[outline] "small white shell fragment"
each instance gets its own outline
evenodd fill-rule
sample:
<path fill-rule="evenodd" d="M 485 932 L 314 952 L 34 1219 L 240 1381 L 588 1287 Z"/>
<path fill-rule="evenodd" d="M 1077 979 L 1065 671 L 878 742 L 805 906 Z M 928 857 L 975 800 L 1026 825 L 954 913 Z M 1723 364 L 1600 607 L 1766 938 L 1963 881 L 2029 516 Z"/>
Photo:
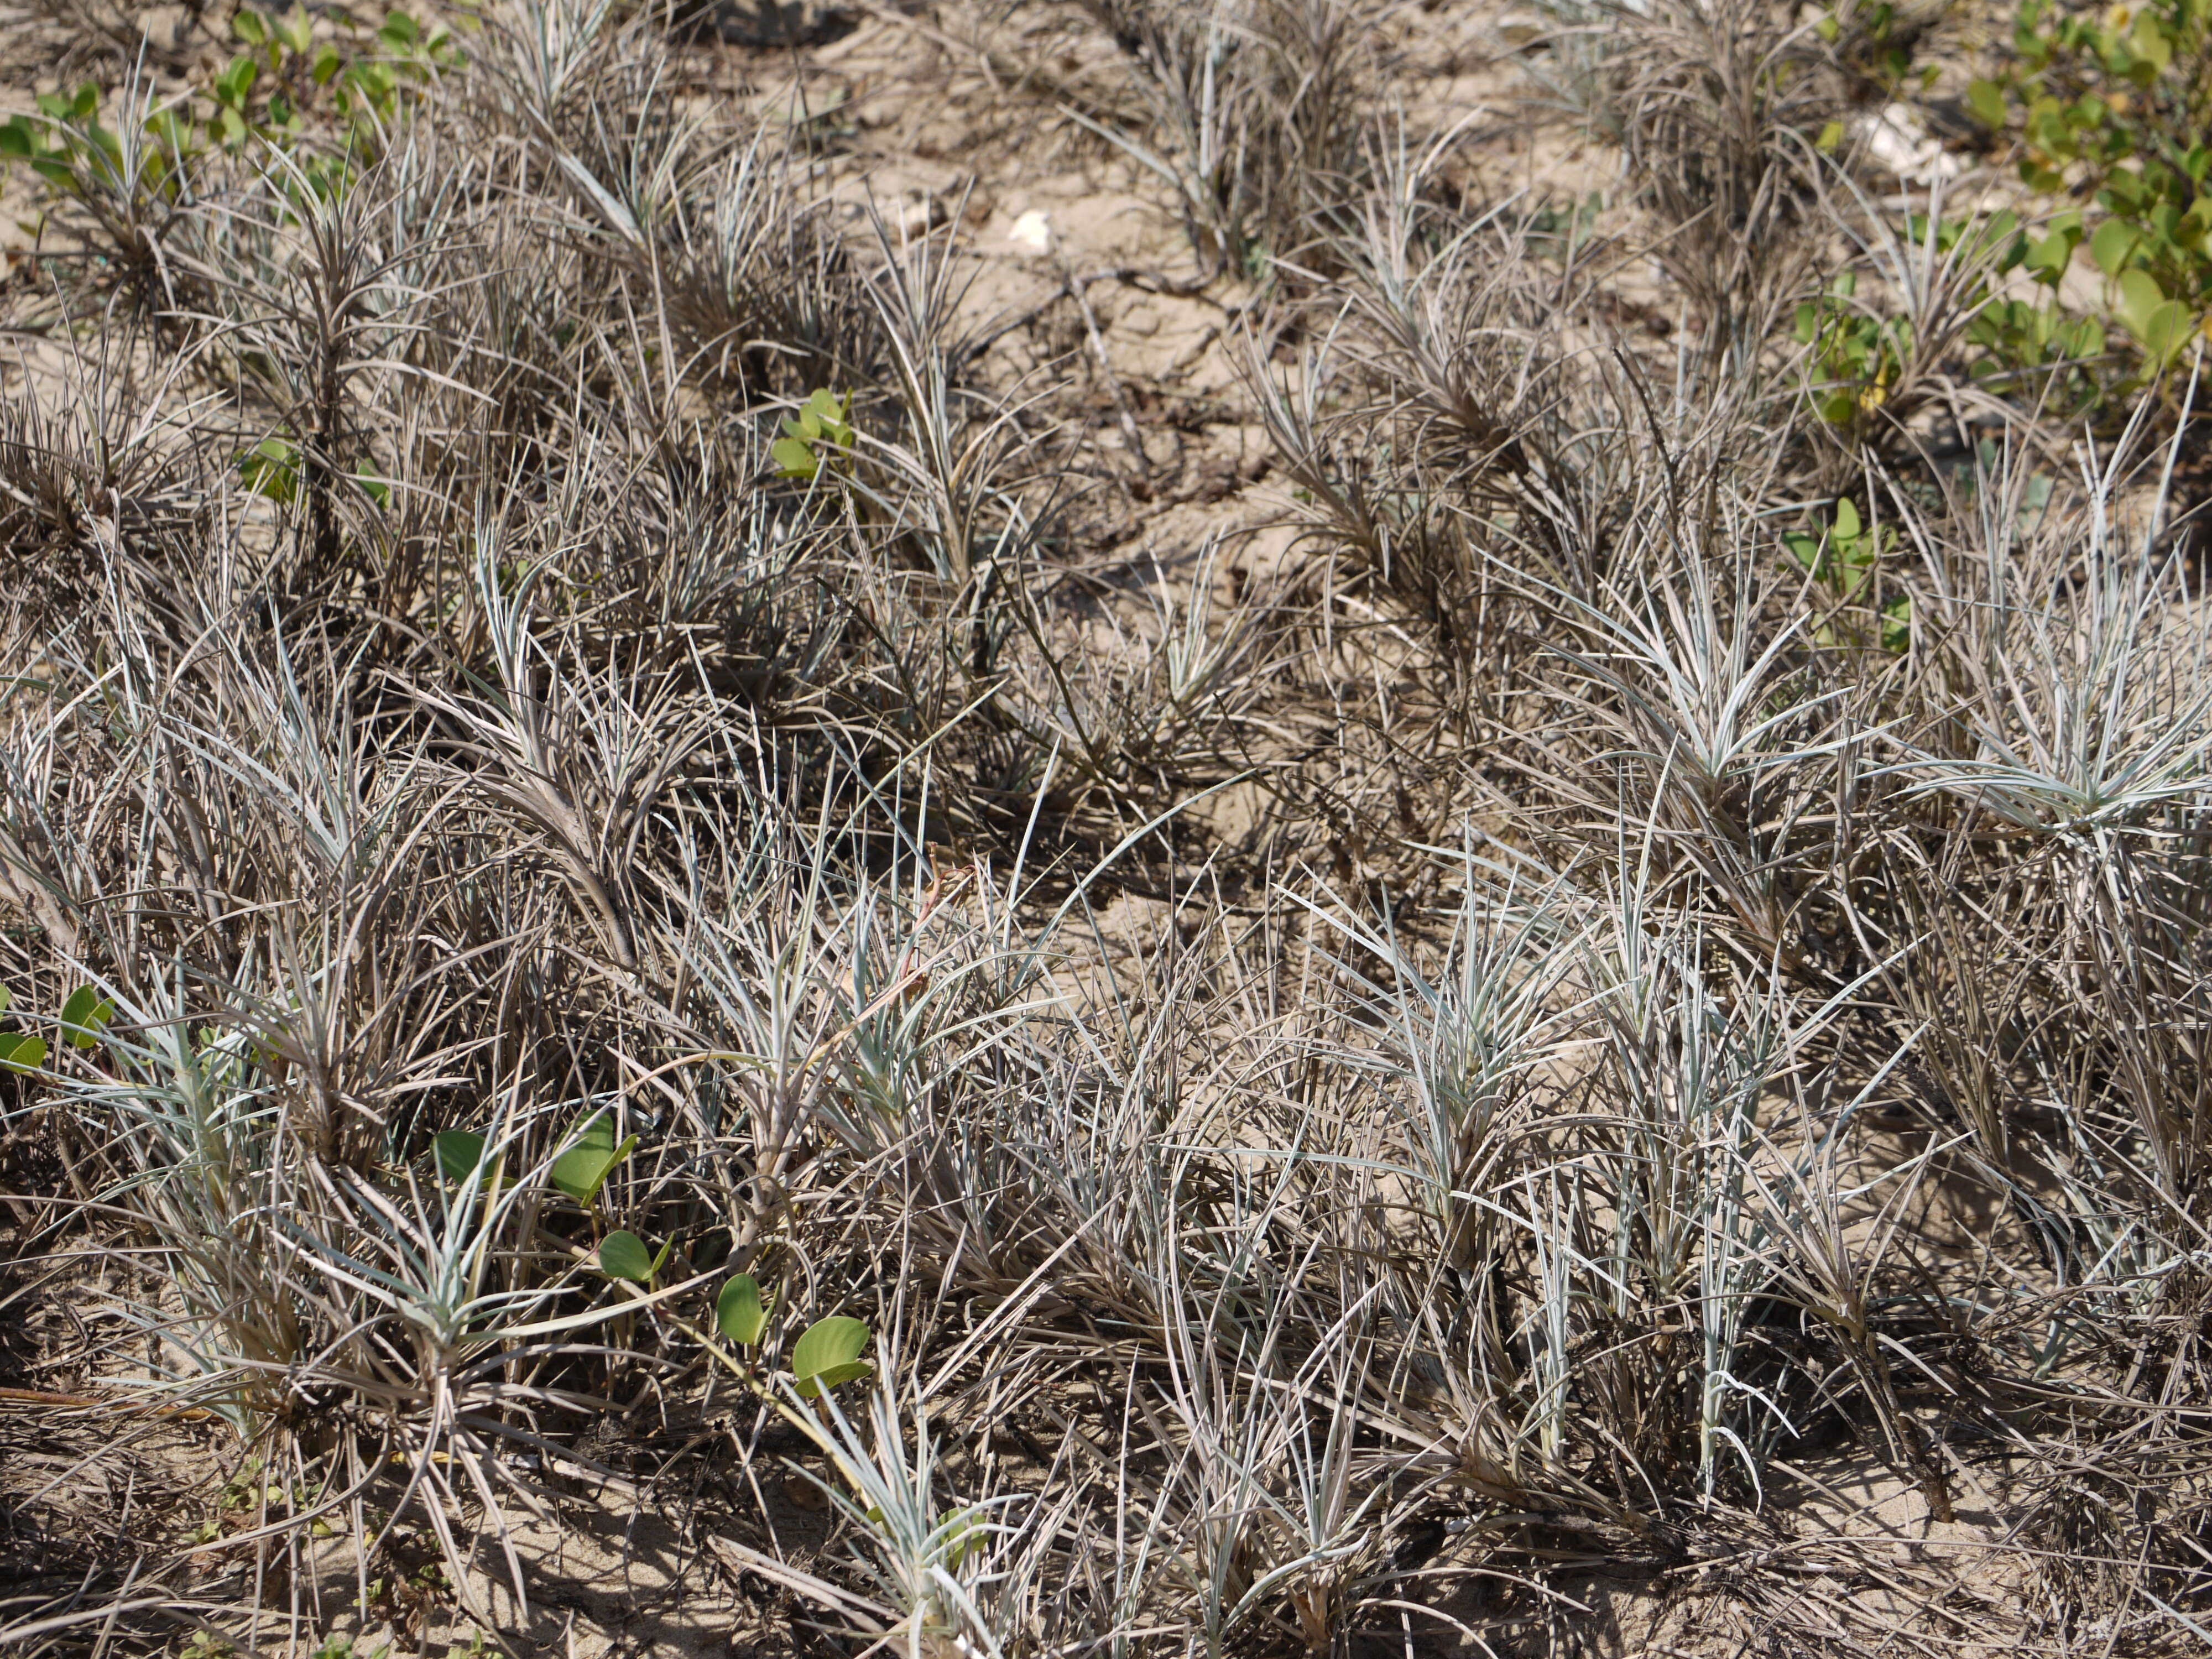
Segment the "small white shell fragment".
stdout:
<path fill-rule="evenodd" d="M 1010 230 L 1007 240 L 1012 243 L 1038 252 L 1050 251 L 1054 239 L 1048 215 L 1042 210 L 1032 210 L 1020 215 Z"/>

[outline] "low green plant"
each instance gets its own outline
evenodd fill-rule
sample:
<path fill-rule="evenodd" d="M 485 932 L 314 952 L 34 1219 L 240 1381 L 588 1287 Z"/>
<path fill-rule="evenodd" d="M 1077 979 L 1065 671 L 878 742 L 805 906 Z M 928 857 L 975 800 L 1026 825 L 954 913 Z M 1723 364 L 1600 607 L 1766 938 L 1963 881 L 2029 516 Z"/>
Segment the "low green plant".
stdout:
<path fill-rule="evenodd" d="M 600 1111 L 584 1125 L 574 1143 L 553 1160 L 548 1175 L 554 1186 L 580 1206 L 591 1206 L 613 1170 L 635 1150 L 639 1139 L 634 1133 L 617 1145 L 611 1115 Z"/>
<path fill-rule="evenodd" d="M 1794 334 L 1798 343 L 1809 348 L 1816 385 L 1814 396 L 1820 416 L 1832 426 L 1849 427 L 1884 404 L 1911 348 L 1909 325 L 1904 318 L 1875 316 L 1854 307 L 1858 285 L 1856 273 L 1848 270 L 1837 273 L 1819 296 L 1798 304 Z"/>
<path fill-rule="evenodd" d="M 483 1164 L 487 1141 L 482 1133 L 463 1130 L 446 1130 L 434 1136 L 434 1152 L 441 1177 L 454 1184 L 464 1181 Z"/>
<path fill-rule="evenodd" d="M 392 1650 L 388 1642 L 364 1650 L 356 1650 L 356 1638 L 334 1631 L 325 1637 L 311 1652 L 311 1659 L 383 1659 Z M 467 1645 L 454 1644 L 447 1650 L 449 1659 L 460 1655 L 477 1655 L 484 1652 L 484 1637 L 479 1630 Z M 380 1587 L 382 1580 L 374 1583 Z"/>
<path fill-rule="evenodd" d="M 1867 590 L 1883 558 L 1894 550 L 1898 534 L 1892 526 L 1867 526 L 1850 497 L 1837 500 L 1831 515 L 1813 529 L 1786 532 L 1782 539 L 1787 553 L 1829 597 L 1831 615 L 1814 631 L 1821 643 L 1858 642 L 1839 618 L 1849 607 L 1863 607 L 1872 596 Z M 1873 639 L 1885 652 L 1901 653 L 1910 644 L 1911 616 L 1910 597 L 1899 592 L 1880 604 Z"/>
<path fill-rule="evenodd" d="M 599 1267 L 608 1278 L 650 1286 L 673 1249 L 673 1239 L 665 1242 L 656 1255 L 634 1233 L 619 1230 L 607 1235 L 599 1248 Z"/>
<path fill-rule="evenodd" d="M 805 1400 L 820 1397 L 826 1390 L 872 1375 L 873 1364 L 863 1358 L 871 1337 L 866 1322 L 847 1316 L 832 1316 L 812 1322 L 792 1348 L 790 1364 L 796 1392 Z M 741 1272 L 726 1281 L 715 1303 L 716 1328 L 726 1340 L 747 1348 L 757 1346 L 766 1334 L 774 1302 L 773 1293 L 765 1293 L 752 1274 Z"/>
<path fill-rule="evenodd" d="M 316 39 L 313 20 L 303 5 L 287 14 L 275 17 L 246 6 L 233 17 L 233 34 L 246 50 L 234 57 L 206 90 L 215 106 L 206 121 L 209 141 L 237 149 L 251 134 L 272 138 L 297 138 L 321 100 L 344 127 L 349 149 L 374 153 L 397 114 L 404 93 L 462 64 L 463 54 L 451 31 L 444 24 L 422 25 L 404 9 L 392 9 L 364 43 L 358 40 L 350 23 L 340 23 L 347 33 L 346 51 L 332 38 Z"/>
<path fill-rule="evenodd" d="M 861 1358 L 869 1342 L 869 1332 L 864 1322 L 848 1316 L 835 1316 L 816 1322 L 801 1335 L 792 1352 L 791 1365 L 798 1394 L 803 1398 L 811 1399 L 842 1383 L 863 1379 L 873 1371 L 873 1364 Z"/>
<path fill-rule="evenodd" d="M 1858 73 L 1893 94 L 1914 81 L 1923 87 L 1933 82 L 1940 70 L 1932 63 L 1915 69 L 1911 39 L 1895 7 L 1887 0 L 1876 3 L 1848 8 L 1848 23 L 1841 8 L 1830 7 L 1814 23 L 1814 32 L 1820 40 L 1837 49 L 1843 60 Z"/>
<path fill-rule="evenodd" d="M 2083 236 L 2081 214 L 2076 210 L 2060 213 L 2045 225 L 2040 234 L 2023 234 L 2007 258 L 2003 269 L 2023 268 L 2045 292 L 2038 298 L 1994 297 L 1988 300 L 1966 329 L 1966 337 L 1985 354 L 1977 370 L 1984 381 L 2023 370 L 2085 364 L 2106 354 L 2106 339 L 2103 325 L 2096 317 L 2070 315 L 2058 306 L 2055 292 Z"/>
<path fill-rule="evenodd" d="M 35 112 L 15 116 L 0 126 L 0 163 L 23 165 L 38 179 L 48 203 L 70 203 L 95 228 L 105 249 L 147 294 L 170 295 L 171 272 L 164 244 L 179 216 L 192 204 L 201 143 L 189 118 L 189 100 L 159 100 L 142 70 L 133 70 L 107 119 L 102 119 L 100 91 L 88 83 L 66 97 L 58 93 L 40 95 Z M 45 231 L 45 210 L 22 227 L 35 236 Z"/>
<path fill-rule="evenodd" d="M 781 422 L 783 434 L 771 444 L 771 456 L 782 477 L 810 480 L 817 477 L 827 456 L 851 453 L 855 433 L 848 420 L 848 401 L 825 388 L 812 392 L 795 418 L 787 417 Z"/>
<path fill-rule="evenodd" d="M 0 1068 L 21 1074 L 35 1071 L 43 1065 L 48 1051 L 48 1045 L 44 1038 L 32 1035 L 18 1033 L 0 1033 Z M 12 994 L 3 986 L 0 986 L 0 1014 L 3 1014 L 12 1003 Z"/>
<path fill-rule="evenodd" d="M 2046 0 L 2023 0 L 2014 19 L 2013 61 L 1997 76 L 1970 85 L 1967 106 L 1987 127 L 2018 139 L 2021 179 L 2045 195 L 2088 198 L 2094 204 L 2094 224 L 2076 210 L 2053 222 L 2067 240 L 2036 272 L 2053 285 L 2083 240 L 2107 284 L 2110 313 L 2139 347 L 2147 375 L 2176 361 L 2212 307 L 2212 0 L 2156 0 L 2142 7 L 2114 6 L 2100 15 L 2061 9 Z"/>
<path fill-rule="evenodd" d="M 1996 395 L 2025 392 L 2047 408 L 2072 413 L 2091 407 L 2110 390 L 2111 375 L 2098 372 L 2106 353 L 2106 332 L 2098 318 L 2072 314 L 2059 305 L 2056 289 L 2083 234 L 2079 211 L 2063 212 L 2039 228 L 2027 228 L 2008 210 L 1983 218 L 1953 219 L 1908 215 L 1900 248 L 1909 261 L 1924 259 L 1946 276 L 1942 303 L 1927 321 L 1937 347 L 1963 352 L 1966 371 L 1978 386 Z M 1819 295 L 1798 304 L 1794 336 L 1808 350 L 1815 408 L 1829 426 L 1853 430 L 1888 405 L 1900 385 L 1913 379 L 1922 342 L 1913 317 L 1873 309 L 1860 297 L 1857 272 L 1849 269 L 1836 273 Z M 2008 277 L 2022 271 L 2037 285 L 2028 296 L 2009 293 Z M 1893 289 L 1899 272 L 1886 272 Z"/>
<path fill-rule="evenodd" d="M 299 499 L 304 459 L 300 444 L 287 437 L 271 434 L 238 455 L 236 463 L 241 483 L 248 491 L 287 506 Z M 379 508 L 386 505 L 391 493 L 388 483 L 370 471 L 358 471 L 350 475 L 351 480 Z"/>
<path fill-rule="evenodd" d="M 53 197 L 73 201 L 90 211 L 112 237 L 137 252 L 145 241 L 143 228 L 191 199 L 203 162 L 213 152 L 240 152 L 252 140 L 283 149 L 295 158 L 287 175 L 294 185 L 331 196 L 343 189 L 362 162 L 380 152 L 404 98 L 463 64 L 463 54 L 452 32 L 442 23 L 426 28 L 404 10 L 393 9 L 364 41 L 341 13 L 337 35 L 316 39 L 314 22 L 304 7 L 272 17 L 250 6 L 239 9 L 232 26 L 243 50 L 190 93 L 157 103 L 135 76 L 115 117 L 102 119 L 100 88 L 88 82 L 70 94 L 42 94 L 34 109 L 0 124 L 0 160 L 26 166 Z M 264 444 L 258 477 L 272 479 L 291 463 Z"/>
<path fill-rule="evenodd" d="M 726 1340 L 750 1348 L 758 1344 L 768 1322 L 769 1309 L 758 1283 L 750 1273 L 732 1275 L 718 1297 L 716 1309 L 718 1328 Z"/>
<path fill-rule="evenodd" d="M 1588 243 L 1606 204 L 1602 192 L 1592 191 L 1580 200 L 1570 197 L 1561 203 L 1547 203 L 1528 216 L 1522 231 L 1532 252 L 1561 262 L 1570 262 Z"/>
<path fill-rule="evenodd" d="M 116 1012 L 114 1004 L 92 986 L 82 986 L 70 995 L 58 1015 L 58 1043 L 82 1051 L 96 1048 L 102 1042 L 102 1034 Z M 20 1073 L 33 1073 L 43 1066 L 52 1048 L 46 1037 L 33 1034 L 0 1032 L 0 1068 Z M 12 1006 L 12 993 L 0 985 L 0 1015 Z"/>
<path fill-rule="evenodd" d="M 80 987 L 65 1002 L 59 1019 L 66 1042 L 81 1051 L 95 1048 L 100 1041 L 100 1033 L 115 1013 L 114 1003 L 102 997 L 94 987 Z"/>
<path fill-rule="evenodd" d="M 97 85 L 87 82 L 67 97 L 58 93 L 38 94 L 35 113 L 17 114 L 0 125 L 0 160 L 23 164 L 55 193 L 90 203 L 125 166 L 127 134 L 100 120 L 101 92 Z M 187 165 L 199 149 L 190 124 L 173 104 L 143 112 L 138 131 L 149 140 L 143 180 L 152 195 L 173 204 L 185 189 Z"/>
<path fill-rule="evenodd" d="M 204 1521 L 190 1535 L 195 1543 L 208 1543 L 220 1539 L 226 1530 L 223 1516 L 239 1515 L 267 1505 L 281 1505 L 288 1500 L 285 1486 L 266 1480 L 264 1462 L 259 1457 L 249 1457 L 223 1484 L 217 1493 L 217 1514 Z"/>

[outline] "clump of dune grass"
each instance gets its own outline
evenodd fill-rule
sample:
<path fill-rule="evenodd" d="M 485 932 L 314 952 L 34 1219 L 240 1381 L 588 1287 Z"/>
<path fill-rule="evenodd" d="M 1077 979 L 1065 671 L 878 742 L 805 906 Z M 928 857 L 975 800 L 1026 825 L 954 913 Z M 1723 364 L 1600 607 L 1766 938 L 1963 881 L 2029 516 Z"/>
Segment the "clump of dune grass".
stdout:
<path fill-rule="evenodd" d="M 1619 142 L 1642 219 L 1568 258 L 1523 204 L 1447 187 L 1457 134 L 1409 131 L 1351 5 L 1091 4 L 1128 78 L 1076 129 L 1153 171 L 1211 272 L 1267 288 L 1239 345 L 1299 538 L 1279 576 L 1231 585 L 1218 542 L 1140 599 L 1079 575 L 1051 392 L 994 383 L 979 362 L 961 233 L 835 215 L 805 125 L 706 117 L 674 94 L 668 18 L 565 0 L 502 0 L 459 65 L 416 84 L 375 148 L 319 174 L 316 137 L 205 151 L 158 222 L 76 198 L 38 366 L 0 419 L 7 618 L 0 710 L 0 971 L 24 1063 L 0 1079 L 9 1133 L 54 1153 L 16 1237 L 18 1274 L 87 1275 L 87 1389 L 100 1423 L 200 1425 L 234 1496 L 125 1516 L 69 1479 L 9 1488 L 14 1523 L 132 1542 L 5 1605 L 1 1634 L 38 1654 L 196 1639 L 294 1652 L 377 1620 L 533 1629 L 529 1547 L 592 1484 L 708 1533 L 835 1638 L 923 1654 L 1346 1652 L 1375 1632 L 1567 1628 L 1562 1560 L 1657 1572 L 1816 1548 L 1827 1579 L 1741 1570 L 1778 1643 L 1854 1652 L 1888 1614 L 1834 1588 L 1850 1571 L 1933 1572 L 1805 1519 L 1825 1459 L 1862 1457 L 1936 1525 L 2004 1498 L 1990 1548 L 2024 1594 L 1974 1616 L 2027 1650 L 2179 1651 L 2207 1620 L 2203 1238 L 2212 1217 L 2206 870 L 2212 714 L 2175 392 L 2054 474 L 2045 411 L 1985 398 L 1963 459 L 1907 423 L 1950 372 L 1959 283 L 1815 142 L 1835 92 L 1817 37 L 1762 8 L 1655 7 L 1566 64 Z M 1789 316 L 1838 247 L 1918 297 L 1917 380 L 1885 428 L 1824 421 Z M 1686 303 L 1692 337 L 1632 341 L 1609 325 L 1606 273 L 1655 260 Z M 813 1483 L 830 1541 L 791 1550 L 767 1496 Z M 830 1382 L 815 1328 L 866 1326 Z M 1262 822 L 1234 837 L 1212 827 L 1232 791 Z"/>

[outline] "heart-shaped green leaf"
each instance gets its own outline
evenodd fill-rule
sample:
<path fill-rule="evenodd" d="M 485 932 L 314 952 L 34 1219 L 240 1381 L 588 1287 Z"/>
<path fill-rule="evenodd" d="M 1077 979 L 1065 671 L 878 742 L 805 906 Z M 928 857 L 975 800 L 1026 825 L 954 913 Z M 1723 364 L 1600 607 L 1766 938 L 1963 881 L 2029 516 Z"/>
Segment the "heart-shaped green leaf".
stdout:
<path fill-rule="evenodd" d="M 1908 595 L 1900 594 L 1890 600 L 1881 608 L 1881 641 L 1882 648 L 1892 654 L 1901 654 L 1909 648 L 1911 641 L 1911 599 Z"/>
<path fill-rule="evenodd" d="M 2142 270 L 2128 270 L 2120 276 L 2118 316 L 2154 366 L 2161 366 L 2179 351 L 2189 334 L 2191 320 L 2187 309 L 2179 301 L 2168 300 L 2154 277 Z"/>
<path fill-rule="evenodd" d="M 273 21 L 271 30 L 277 39 L 295 55 L 305 55 L 311 42 L 311 21 L 305 7 L 297 5 L 288 17 Z"/>
<path fill-rule="evenodd" d="M 866 1376 L 873 1370 L 872 1364 L 860 1357 L 866 1349 L 870 1335 L 865 1322 L 849 1316 L 834 1316 L 815 1322 L 800 1336 L 793 1349 L 791 1361 L 798 1393 L 804 1398 L 817 1398 L 824 1389 Z"/>
<path fill-rule="evenodd" d="M 2170 301 L 2152 313 L 2142 338 L 2147 355 L 2161 367 L 2172 362 L 2186 346 L 2193 329 L 2189 310 L 2179 301 Z"/>
<path fill-rule="evenodd" d="M 2123 220 L 2114 218 L 2105 220 L 2090 239 L 2092 258 L 2107 277 L 2118 277 L 2140 240 L 2139 232 Z"/>
<path fill-rule="evenodd" d="M 463 1130 L 447 1130 L 434 1136 L 434 1147 L 440 1172 L 445 1180 L 457 1183 L 465 1180 L 482 1164 L 487 1141 L 482 1134 Z"/>
<path fill-rule="evenodd" d="M 2032 241 L 2027 249 L 2025 264 L 2029 271 L 2039 280 L 2054 287 L 2061 280 L 2079 242 L 2078 233 L 2056 231 L 2046 236 Z"/>
<path fill-rule="evenodd" d="M 2129 44 L 2135 58 L 2149 66 L 2154 75 L 2163 72 L 2172 59 L 2172 45 L 2159 16 L 2151 8 L 2145 7 L 2136 14 Z"/>
<path fill-rule="evenodd" d="M 824 438 L 841 447 L 849 447 L 853 436 L 852 429 L 845 419 L 846 401 L 823 387 L 811 392 L 801 416 L 801 423 L 808 436 Z"/>
<path fill-rule="evenodd" d="M 44 1038 L 36 1036 L 9 1036 L 0 1037 L 0 1067 L 19 1073 L 34 1071 L 43 1065 L 47 1053 L 47 1045 Z"/>
<path fill-rule="evenodd" d="M 629 1231 L 619 1231 L 609 1235 L 601 1243 L 599 1253 L 601 1271 L 611 1278 L 642 1284 L 650 1282 L 655 1270 L 656 1261 L 641 1240 Z"/>
<path fill-rule="evenodd" d="M 73 993 L 64 1006 L 60 1021 L 66 1039 L 79 1049 L 90 1049 L 100 1042 L 100 1031 L 114 1015 L 114 1004 L 102 1000 L 96 989 L 88 985 Z"/>
<path fill-rule="evenodd" d="M 270 500 L 289 503 L 294 499 L 297 485 L 300 453 L 296 446 L 282 438 L 271 436 L 238 457 L 238 468 L 246 488 Z"/>
<path fill-rule="evenodd" d="M 2007 107 L 2002 91 L 1994 82 L 1984 78 L 1970 82 L 1966 94 L 1966 103 L 1971 112 L 1985 125 L 1995 131 L 2001 131 L 2006 124 Z"/>
<path fill-rule="evenodd" d="M 988 1542 L 989 1530 L 986 1511 L 979 1506 L 955 1511 L 940 1522 L 933 1530 L 948 1565 L 957 1566 Z"/>
<path fill-rule="evenodd" d="M 2116 309 L 2123 322 L 2139 337 L 2149 318 L 2167 299 L 2157 281 L 2147 271 L 2128 270 L 2118 279 L 2118 303 Z"/>
<path fill-rule="evenodd" d="M 234 58 L 227 69 L 216 77 L 213 82 L 218 100 L 235 111 L 242 111 L 245 101 L 258 75 L 258 65 L 251 57 L 240 55 Z"/>
<path fill-rule="evenodd" d="M 718 1297 L 716 1306 L 718 1326 L 726 1338 L 744 1346 L 757 1345 L 769 1319 L 761 1289 L 752 1274 L 740 1273 L 729 1279 Z"/>
<path fill-rule="evenodd" d="M 638 1142 L 634 1134 L 617 1146 L 614 1145 L 612 1119 L 605 1112 L 596 1115 L 583 1128 L 577 1142 L 555 1159 L 549 1173 L 555 1187 L 580 1205 L 590 1205 L 615 1167 L 629 1156 Z"/>
<path fill-rule="evenodd" d="M 787 436 L 775 440 L 770 449 L 771 457 L 782 476 L 795 478 L 812 478 L 818 470 L 818 463 L 811 447 L 799 438 Z"/>

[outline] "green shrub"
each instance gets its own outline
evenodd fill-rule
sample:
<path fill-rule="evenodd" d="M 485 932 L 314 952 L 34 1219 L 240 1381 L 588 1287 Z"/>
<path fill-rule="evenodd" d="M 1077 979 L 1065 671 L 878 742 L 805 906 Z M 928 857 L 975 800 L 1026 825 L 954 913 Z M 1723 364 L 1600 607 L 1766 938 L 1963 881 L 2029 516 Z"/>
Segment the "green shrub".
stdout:
<path fill-rule="evenodd" d="M 1860 298 L 1856 271 L 1838 271 L 1819 295 L 1799 304 L 1796 314 L 1795 339 L 1808 349 L 1816 409 L 1829 426 L 1854 429 L 1890 403 L 1893 389 L 1912 378 L 1923 344 L 1954 342 L 1975 384 L 1995 395 L 2017 395 L 2049 410 L 2075 414 L 2095 404 L 2109 391 L 2112 375 L 2099 368 L 2107 352 L 2106 331 L 2096 318 L 2073 315 L 2060 308 L 2055 289 L 2081 237 L 2080 213 L 2062 214 L 2037 233 L 2007 210 L 1979 220 L 1908 216 L 1899 265 L 1923 262 L 1937 267 L 1942 279 L 1921 297 L 1920 317 L 1874 311 Z M 2024 269 L 2044 290 L 2032 298 L 2008 295 L 2005 278 Z"/>
<path fill-rule="evenodd" d="M 18 114 L 0 125 L 0 161 L 26 165 L 52 195 L 88 209 L 113 240 L 132 245 L 131 229 L 191 199 L 198 168 L 210 151 L 242 151 L 250 137 L 292 154 L 295 185 L 328 196 L 341 189 L 362 163 L 380 153 L 405 97 L 464 62 L 457 40 L 442 24 L 426 28 L 403 10 L 395 10 L 363 41 L 343 22 L 346 40 L 315 39 L 309 13 L 299 7 L 283 18 L 242 8 L 232 22 L 242 51 L 191 94 L 159 104 L 134 79 L 118 115 L 103 123 L 100 88 L 88 82 L 70 95 L 40 94 L 35 113 Z M 311 130 L 323 141 L 309 145 Z"/>
<path fill-rule="evenodd" d="M 2107 284 L 2111 314 L 2136 343 L 2149 374 L 2176 361 L 2212 306 L 2212 196 L 2205 192 L 2212 149 L 2204 141 L 2212 116 L 2212 0 L 2160 0 L 2142 8 L 2113 7 L 2100 18 L 2062 11 L 2045 0 L 2023 0 L 2014 22 L 2014 61 L 1998 76 L 1971 85 L 1968 106 L 1986 125 L 2019 139 L 2021 179 L 2040 193 L 2088 198 L 2094 215 L 2063 214 L 2053 228 L 2069 240 L 2036 273 L 2054 286 L 2075 245 L 2084 239 Z"/>

